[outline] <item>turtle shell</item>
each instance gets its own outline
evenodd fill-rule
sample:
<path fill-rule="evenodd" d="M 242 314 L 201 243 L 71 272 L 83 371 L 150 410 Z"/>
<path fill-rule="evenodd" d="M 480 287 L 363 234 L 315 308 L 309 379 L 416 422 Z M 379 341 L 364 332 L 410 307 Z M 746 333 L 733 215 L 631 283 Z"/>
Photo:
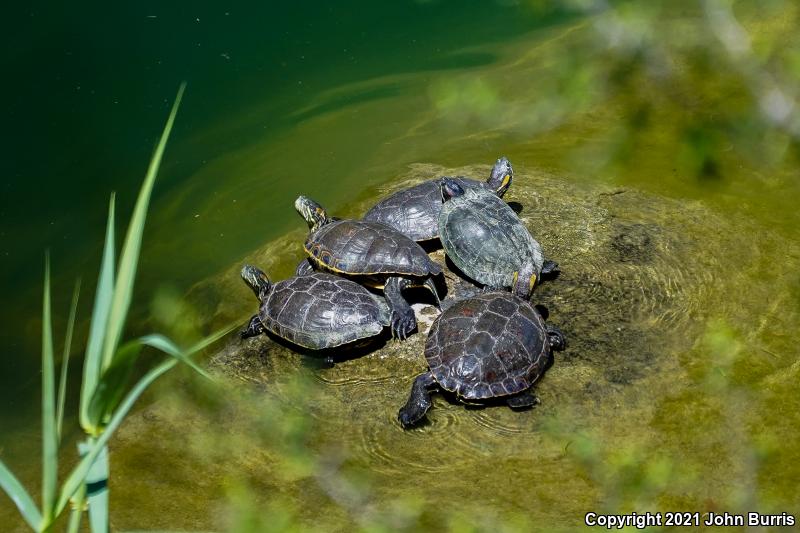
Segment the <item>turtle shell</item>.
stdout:
<path fill-rule="evenodd" d="M 398 274 L 410 276 L 425 277 L 441 273 L 441 267 L 430 259 L 425 251 L 413 240 L 394 229 L 382 223 L 356 220 L 337 220 L 324 225 L 309 235 L 305 243 L 305 250 L 311 258 L 323 267 L 335 272 L 353 275 L 384 275 Z"/>
<path fill-rule="evenodd" d="M 514 273 L 530 260 L 534 262 L 537 278 L 541 272 L 544 260 L 540 246 L 513 210 L 499 197 L 487 190 L 473 188 L 467 190 L 461 195 L 444 202 L 438 221 L 441 241 L 446 254 L 465 275 L 485 285 L 496 287 L 509 287 L 513 285 Z"/>
<path fill-rule="evenodd" d="M 338 346 L 377 335 L 389 324 L 389 310 L 383 300 L 374 296 L 362 286 L 352 281 L 326 273 L 315 272 L 304 276 L 291 278 L 275 283 L 259 307 L 259 316 L 264 327 L 274 334 L 302 347 L 318 350 Z"/>
<path fill-rule="evenodd" d="M 531 387 L 545 370 L 552 352 L 543 317 L 528 303 L 511 293 L 493 292 L 457 302 L 438 317 L 432 326 L 426 343 L 425 354 L 432 374 L 441 387 L 466 400 L 480 400 L 519 393 Z"/>
<path fill-rule="evenodd" d="M 415 241 L 422 241 L 439 238 L 438 218 L 442 205 L 440 178 L 426 181 L 406 189 L 395 192 L 375 205 L 364 215 L 363 220 L 383 223 L 394 228 Z M 463 177 L 452 178 L 460 184 L 464 189 L 473 188 L 482 188 L 489 190 L 486 182 L 482 182 Z"/>

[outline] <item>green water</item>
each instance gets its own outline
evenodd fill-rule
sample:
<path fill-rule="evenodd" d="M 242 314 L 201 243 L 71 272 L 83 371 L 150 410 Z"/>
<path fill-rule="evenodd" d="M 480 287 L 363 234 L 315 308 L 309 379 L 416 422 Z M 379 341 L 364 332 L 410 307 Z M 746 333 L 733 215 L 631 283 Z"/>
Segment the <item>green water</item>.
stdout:
<path fill-rule="evenodd" d="M 136 322 L 153 321 L 153 294 L 188 294 L 204 330 L 252 314 L 255 303 L 234 274 L 245 256 L 278 277 L 288 275 L 300 254 L 303 225 L 291 207 L 296 194 L 310 194 L 337 214 L 356 215 L 400 182 L 448 172 L 483 175 L 496 156 L 508 155 L 518 172 L 508 199 L 522 203 L 525 222 L 565 270 L 562 278 L 542 287 L 539 294 L 570 337 L 570 346 L 540 385 L 541 408 L 521 414 L 498 408 L 474 411 L 437 398 L 429 426 L 405 434 L 393 420 L 414 375 L 422 370 L 423 335 L 327 370 L 268 342 L 243 344 L 231 339 L 211 361 L 215 370 L 236 377 L 219 394 L 183 377 L 162 387 L 129 422 L 112 449 L 112 511 L 115 527 L 213 529 L 260 515 L 266 524 L 295 523 L 327 530 L 383 524 L 390 529 L 440 526 L 574 529 L 588 510 L 643 511 L 647 510 L 800 512 L 796 488 L 798 456 L 797 343 L 800 250 L 796 201 L 800 194 L 795 147 L 777 134 L 759 141 L 781 153 L 751 157 L 735 143 L 719 142 L 714 173 L 700 173 L 683 136 L 686 122 L 720 99 L 745 103 L 737 84 L 722 77 L 687 86 L 620 86 L 605 98 L 580 69 L 563 71 L 577 48 L 584 63 L 603 62 L 603 51 L 587 45 L 592 20 L 511 3 L 346 2 L 335 5 L 212 8 L 57 8 L 12 14 L 6 35 L 17 51 L 2 60 L 19 85 L 4 85 L 7 119 L 14 132 L 4 145 L 0 243 L 2 278 L 0 455 L 36 487 L 41 252 L 50 247 L 59 285 L 54 292 L 62 329 L 74 276 L 93 285 L 109 192 L 116 189 L 123 212 L 130 209 L 147 160 L 179 81 L 190 83 L 148 217 L 138 289 Z M 797 14 L 790 10 L 746 27 L 756 35 L 790 35 Z M 623 136 L 644 101 L 653 101 L 633 140 Z M 0 499 L 0 523 L 17 523 L 11 503 Z M 84 291 L 83 310 L 87 313 L 91 289 Z M 661 91 L 681 96 L 664 102 Z"/>

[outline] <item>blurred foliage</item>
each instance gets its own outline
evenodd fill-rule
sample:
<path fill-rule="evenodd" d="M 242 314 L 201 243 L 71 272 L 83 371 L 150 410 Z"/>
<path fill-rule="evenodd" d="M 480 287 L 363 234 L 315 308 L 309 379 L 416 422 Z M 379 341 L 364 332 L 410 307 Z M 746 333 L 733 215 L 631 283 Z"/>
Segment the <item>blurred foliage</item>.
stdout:
<path fill-rule="evenodd" d="M 534 16 L 560 14 L 570 20 L 577 18 L 582 21 L 536 48 L 550 47 L 546 57 L 533 50 L 519 50 L 519 58 L 509 66 L 517 86 L 505 86 L 511 75 L 489 79 L 467 75 L 435 83 L 429 92 L 434 104 L 454 127 L 462 127 L 472 121 L 493 129 L 513 128 L 536 136 L 574 123 L 595 123 L 588 133 L 600 146 L 587 146 L 586 159 L 594 167 L 621 170 L 633 167 L 642 161 L 642 152 L 658 147 L 672 152 L 676 172 L 704 180 L 718 180 L 728 166 L 745 163 L 753 168 L 774 167 L 797 160 L 800 144 L 800 115 L 797 100 L 800 77 L 800 34 L 797 30 L 800 8 L 795 1 L 779 0 L 756 2 L 723 0 L 639 1 L 577 0 L 560 1 L 528 0 Z M 518 86 L 527 79 L 528 87 Z"/>

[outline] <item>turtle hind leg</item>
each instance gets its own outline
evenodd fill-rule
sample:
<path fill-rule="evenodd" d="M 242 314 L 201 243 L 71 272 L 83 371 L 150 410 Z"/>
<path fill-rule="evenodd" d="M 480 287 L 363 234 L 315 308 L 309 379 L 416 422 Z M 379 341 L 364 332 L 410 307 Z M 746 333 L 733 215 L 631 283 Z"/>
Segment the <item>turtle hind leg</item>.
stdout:
<path fill-rule="evenodd" d="M 431 393 L 436 382 L 433 376 L 429 371 L 416 377 L 413 383 L 409 398 L 406 403 L 398 412 L 398 419 L 404 428 L 410 428 L 422 420 L 432 404 L 431 399 Z"/>
<path fill-rule="evenodd" d="M 510 397 L 505 401 L 510 408 L 517 410 L 518 409 L 526 409 L 539 404 L 540 400 L 536 395 L 529 391 L 526 391 Z"/>
<path fill-rule="evenodd" d="M 392 336 L 401 340 L 407 338 L 412 331 L 416 328 L 417 324 L 413 309 L 409 305 L 402 295 L 402 290 L 411 286 L 412 282 L 406 278 L 395 276 L 387 279 L 384 288 L 384 294 L 391 313 L 390 319 Z"/>
<path fill-rule="evenodd" d="M 247 327 L 240 332 L 240 338 L 245 339 L 257 336 L 265 332 L 263 325 L 258 315 L 254 315 L 250 320 Z"/>

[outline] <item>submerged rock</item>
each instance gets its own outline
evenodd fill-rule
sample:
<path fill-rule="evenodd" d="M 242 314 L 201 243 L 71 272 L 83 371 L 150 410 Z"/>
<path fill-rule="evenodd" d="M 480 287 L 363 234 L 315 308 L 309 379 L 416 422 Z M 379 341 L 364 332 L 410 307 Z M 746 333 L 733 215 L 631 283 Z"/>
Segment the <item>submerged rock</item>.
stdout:
<path fill-rule="evenodd" d="M 696 241 L 712 227 L 724 226 L 724 222 L 698 203 L 665 199 L 633 190 L 574 184 L 549 174 L 519 169 L 506 198 L 542 246 L 547 257 L 560 263 L 562 276 L 540 284 L 532 300 L 550 308 L 550 322 L 561 327 L 570 342 L 567 351 L 557 355 L 556 374 L 568 375 L 571 368 L 586 378 L 582 390 L 594 395 L 601 381 L 611 385 L 627 384 L 657 368 L 667 352 L 664 342 L 691 346 L 692 313 L 716 280 L 724 255 L 732 253 L 724 239 Z M 424 369 L 423 349 L 425 333 L 438 312 L 428 303 L 415 305 L 422 330 L 403 343 L 384 342 L 354 353 L 337 352 L 346 365 L 332 369 L 320 369 L 320 373 L 346 373 L 354 378 L 375 374 L 406 376 Z M 228 345 L 211 359 L 211 366 L 250 381 L 269 381 L 271 371 L 299 364 L 300 357 L 288 347 L 264 336 L 243 342 L 232 336 Z M 257 305 L 239 277 L 239 262 L 220 275 L 197 284 L 189 293 L 191 302 L 208 318 L 207 331 L 238 318 L 244 324 Z M 298 229 L 266 245 L 241 261 L 262 265 L 270 275 L 279 270 L 287 273 L 302 255 L 303 230 L 298 220 Z M 480 166 L 451 169 L 417 163 L 403 179 L 378 192 L 380 196 L 432 177 L 449 174 L 484 175 L 488 167 Z M 477 288 L 454 273 L 440 248 L 431 252 L 431 257 L 444 266 L 448 293 L 444 306 L 453 298 L 476 294 Z M 362 214 L 377 198 L 373 196 L 348 207 L 346 216 Z"/>

